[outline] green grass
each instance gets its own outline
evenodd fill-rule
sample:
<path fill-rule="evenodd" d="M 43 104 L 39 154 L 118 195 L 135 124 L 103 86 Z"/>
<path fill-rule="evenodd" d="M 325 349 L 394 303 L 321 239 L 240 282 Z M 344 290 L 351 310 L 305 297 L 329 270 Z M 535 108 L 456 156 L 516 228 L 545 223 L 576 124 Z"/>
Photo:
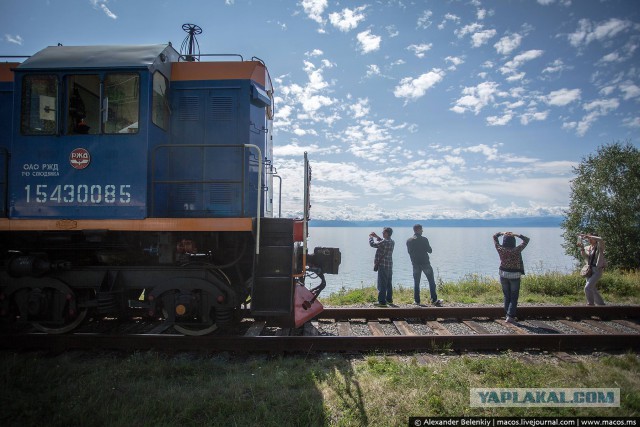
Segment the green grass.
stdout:
<path fill-rule="evenodd" d="M 554 272 L 533 272 L 535 273 L 523 275 L 519 301 L 525 303 L 543 303 L 568 305 L 584 303 L 584 279 L 577 274 L 562 274 Z M 497 278 L 474 275 L 468 275 L 458 282 L 445 282 L 437 278 L 438 296 L 448 302 L 488 304 L 500 304 L 503 298 L 500 284 Z M 607 271 L 599 282 L 598 287 L 606 303 L 640 304 L 640 271 Z M 336 306 L 369 303 L 374 303 L 377 299 L 377 290 L 373 285 L 351 290 L 343 289 L 331 295 L 322 298 L 323 303 Z M 413 286 L 397 284 L 394 287 L 394 302 L 399 303 L 413 303 Z M 424 301 L 429 301 L 428 285 L 422 282 L 421 295 Z"/>
<path fill-rule="evenodd" d="M 336 355 L 230 358 L 225 356 L 161 355 L 152 352 L 127 355 L 79 353 L 69 353 L 51 357 L 37 353 L 17 354 L 0 352 L 0 398 L 2 405 L 0 424 L 4 426 L 42 425 L 55 426 L 80 425 L 103 426 L 171 426 L 175 425 L 232 426 L 250 425 L 273 426 L 405 426 L 409 416 L 640 416 L 640 358 L 635 354 L 614 355 L 597 358 L 584 358 L 578 363 L 540 360 L 533 362 L 520 360 L 513 354 L 478 356 L 443 357 L 428 365 L 420 365 L 415 356 L 371 355 L 353 358 Z M 621 408 L 470 408 L 469 389 L 474 387 L 612 387 L 621 389 Z"/>

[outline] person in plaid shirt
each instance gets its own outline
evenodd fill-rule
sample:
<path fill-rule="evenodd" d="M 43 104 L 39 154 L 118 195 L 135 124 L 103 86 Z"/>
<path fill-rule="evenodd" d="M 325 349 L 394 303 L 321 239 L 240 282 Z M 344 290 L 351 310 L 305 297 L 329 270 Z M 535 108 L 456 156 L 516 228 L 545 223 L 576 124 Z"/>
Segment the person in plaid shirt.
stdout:
<path fill-rule="evenodd" d="M 393 264 L 393 260 L 392 256 L 395 244 L 391 237 L 393 230 L 389 227 L 384 227 L 381 239 L 374 231 L 369 236 L 369 245 L 377 249 L 374 259 L 374 271 L 378 272 L 377 286 L 378 292 L 378 302 L 375 306 L 384 307 L 388 304 L 393 306 L 392 276 Z"/>

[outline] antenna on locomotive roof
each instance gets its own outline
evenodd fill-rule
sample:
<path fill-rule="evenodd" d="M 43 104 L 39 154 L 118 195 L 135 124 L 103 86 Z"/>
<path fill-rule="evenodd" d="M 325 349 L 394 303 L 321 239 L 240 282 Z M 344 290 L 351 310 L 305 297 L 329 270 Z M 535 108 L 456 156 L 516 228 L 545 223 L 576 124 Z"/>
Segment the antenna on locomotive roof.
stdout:
<path fill-rule="evenodd" d="M 200 51 L 199 44 L 197 40 L 196 35 L 202 34 L 202 29 L 198 25 L 192 24 L 187 23 L 182 25 L 183 30 L 188 33 L 183 42 L 180 50 L 180 54 L 183 55 L 186 61 L 199 61 L 200 57 Z"/>

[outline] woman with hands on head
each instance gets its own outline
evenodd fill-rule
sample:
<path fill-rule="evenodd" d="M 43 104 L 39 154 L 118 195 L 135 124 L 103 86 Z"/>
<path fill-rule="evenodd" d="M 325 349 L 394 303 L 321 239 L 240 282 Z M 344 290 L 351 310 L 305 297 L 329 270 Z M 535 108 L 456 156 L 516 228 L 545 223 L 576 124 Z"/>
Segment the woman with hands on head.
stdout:
<path fill-rule="evenodd" d="M 494 244 L 500 259 L 499 275 L 504 297 L 504 307 L 506 314 L 506 321 L 512 324 L 516 322 L 516 313 L 520 287 L 521 277 L 524 273 L 524 267 L 521 252 L 527 245 L 530 239 L 522 234 L 516 234 L 512 232 L 499 232 L 493 235 Z M 516 236 L 523 241 L 520 245 L 516 246 Z M 503 235 L 502 244 L 497 239 Z"/>

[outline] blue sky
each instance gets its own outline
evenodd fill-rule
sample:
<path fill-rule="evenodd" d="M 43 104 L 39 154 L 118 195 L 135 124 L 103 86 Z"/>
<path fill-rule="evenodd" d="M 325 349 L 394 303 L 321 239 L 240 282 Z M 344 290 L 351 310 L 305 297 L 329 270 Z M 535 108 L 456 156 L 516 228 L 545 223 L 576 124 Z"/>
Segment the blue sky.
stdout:
<path fill-rule="evenodd" d="M 319 219 L 384 219 L 491 218 L 560 215 L 568 205 L 573 167 L 602 144 L 627 140 L 639 147 L 640 113 L 640 8 L 635 0 L 441 0 L 435 1 L 229 0 L 176 1 L 164 0 L 4 0 L 0 2 L 0 55 L 30 55 L 49 45 L 128 44 L 153 44 L 171 41 L 178 50 L 185 36 L 180 25 L 193 22 L 204 29 L 199 38 L 201 53 L 237 53 L 249 58 L 256 55 L 267 63 L 276 91 L 275 164 L 283 180 L 283 216 L 298 215 L 301 207 L 302 153 L 308 151 L 313 168 L 312 217 Z"/>

